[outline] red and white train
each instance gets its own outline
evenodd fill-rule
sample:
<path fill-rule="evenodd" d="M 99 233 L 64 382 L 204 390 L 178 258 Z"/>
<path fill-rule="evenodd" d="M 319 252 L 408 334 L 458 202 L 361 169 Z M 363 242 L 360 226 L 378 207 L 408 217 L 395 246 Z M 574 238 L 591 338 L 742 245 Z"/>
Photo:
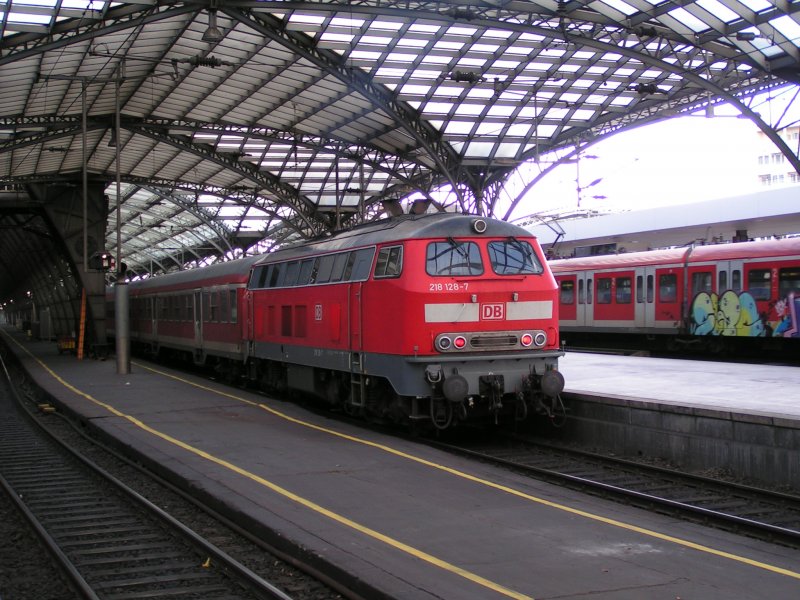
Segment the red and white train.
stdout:
<path fill-rule="evenodd" d="M 669 340 L 671 346 L 709 342 L 709 349 L 721 350 L 724 342 L 738 342 L 738 349 L 752 346 L 756 338 L 778 340 L 798 340 L 798 318 L 800 314 L 800 237 L 777 240 L 758 241 L 690 247 L 549 261 L 560 288 L 559 312 L 562 335 L 566 340 L 588 333 L 646 335 L 654 342 Z"/>
<path fill-rule="evenodd" d="M 531 411 L 552 412 L 565 382 L 556 368 L 561 351 L 558 327 L 558 288 L 536 239 L 524 229 L 501 221 L 449 213 L 391 218 L 267 254 L 129 283 L 131 343 L 155 353 L 191 356 L 195 363 L 210 365 L 231 379 L 246 379 L 269 391 L 297 391 L 320 397 L 333 406 L 374 419 L 427 424 L 443 429 L 464 420 L 523 418 Z M 113 308 L 109 306 L 110 333 L 113 337 Z"/>

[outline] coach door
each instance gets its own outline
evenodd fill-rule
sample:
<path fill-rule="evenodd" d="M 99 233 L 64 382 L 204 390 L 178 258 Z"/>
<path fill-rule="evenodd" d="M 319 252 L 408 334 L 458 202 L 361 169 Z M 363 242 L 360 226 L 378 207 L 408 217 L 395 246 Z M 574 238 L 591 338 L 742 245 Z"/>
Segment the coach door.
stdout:
<path fill-rule="evenodd" d="M 195 348 L 201 348 L 202 346 L 203 326 L 202 328 L 203 320 L 202 295 L 201 290 L 194 290 L 194 309 L 193 313 L 194 317 L 194 326 Z"/>
<path fill-rule="evenodd" d="M 577 272 L 577 279 L 578 292 L 577 296 L 578 300 L 575 325 L 581 327 L 593 324 L 594 290 L 594 280 L 592 272 Z"/>
<path fill-rule="evenodd" d="M 635 328 L 653 328 L 655 321 L 655 284 L 656 276 L 654 267 L 641 267 L 636 269 L 635 294 L 636 301 L 635 314 Z"/>
<path fill-rule="evenodd" d="M 737 295 L 741 293 L 743 289 L 743 261 L 720 261 L 717 265 L 717 272 L 716 291 L 719 296 L 730 290 L 734 291 Z"/>

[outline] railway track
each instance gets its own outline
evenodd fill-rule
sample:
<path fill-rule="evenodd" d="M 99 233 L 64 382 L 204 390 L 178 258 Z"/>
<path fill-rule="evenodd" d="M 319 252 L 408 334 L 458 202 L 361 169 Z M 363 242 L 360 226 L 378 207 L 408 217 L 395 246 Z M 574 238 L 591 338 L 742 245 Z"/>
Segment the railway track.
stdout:
<path fill-rule="evenodd" d="M 342 598 L 338 592 L 305 573 L 265 553 L 265 549 L 227 525 L 200 513 L 196 505 L 168 490 L 157 492 L 157 504 L 198 520 L 204 520 L 202 536 L 197 533 L 57 438 L 40 425 L 40 421 L 57 419 L 56 415 L 28 414 L 22 409 L 26 404 L 9 385 L 5 363 L 0 366 L 0 485 L 32 525 L 66 575 L 79 598 L 110 600 L 133 600 L 139 598 L 201 598 L 209 600 L 246 600 L 251 598 L 288 600 Z M 281 577 L 281 585 L 288 593 L 243 563 L 247 561 Z M 62 421 L 53 423 L 65 436 L 71 427 Z M 107 456 L 107 460 L 121 469 L 118 457 Z M 234 559 L 223 547 L 239 553 L 241 560 Z M 152 488 L 160 485 L 152 480 L 142 485 Z M 82 437 L 73 431 L 73 442 Z M 94 454 L 106 454 L 94 447 Z"/>
<path fill-rule="evenodd" d="M 800 497 L 706 477 L 684 473 L 655 466 L 577 450 L 555 447 L 517 436 L 510 436 L 500 441 L 453 443 L 431 442 L 434 446 L 527 473 L 534 477 L 673 515 L 794 547 L 800 547 Z"/>

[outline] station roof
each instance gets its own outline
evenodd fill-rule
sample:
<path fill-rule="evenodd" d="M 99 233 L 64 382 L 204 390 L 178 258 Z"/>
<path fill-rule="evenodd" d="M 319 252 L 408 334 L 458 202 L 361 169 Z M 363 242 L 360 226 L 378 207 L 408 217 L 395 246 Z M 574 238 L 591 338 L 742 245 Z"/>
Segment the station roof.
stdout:
<path fill-rule="evenodd" d="M 753 103 L 758 95 L 799 81 L 800 2 L 755 0 L 595 0 L 583 1 L 465 0 L 458 2 L 367 0 L 361 2 L 241 0 L 109 2 L 105 0 L 0 0 L 0 184 L 7 193 L 22 194 L 30 185 L 86 179 L 105 183 L 111 210 L 104 247 L 113 253 L 118 246 L 133 274 L 180 269 L 187 263 L 235 256 L 378 217 L 386 212 L 438 208 L 506 218 L 537 181 L 535 176 L 511 201 L 499 202 L 504 184 L 521 163 L 547 157 L 540 175 L 594 143 L 624 129 L 726 103 L 758 124 L 788 156 L 789 150 L 775 132 L 780 123 L 763 121 Z M 20 222 L 3 213 L 0 195 L 0 228 L 19 229 Z M 0 241 L 0 256 L 13 251 Z"/>

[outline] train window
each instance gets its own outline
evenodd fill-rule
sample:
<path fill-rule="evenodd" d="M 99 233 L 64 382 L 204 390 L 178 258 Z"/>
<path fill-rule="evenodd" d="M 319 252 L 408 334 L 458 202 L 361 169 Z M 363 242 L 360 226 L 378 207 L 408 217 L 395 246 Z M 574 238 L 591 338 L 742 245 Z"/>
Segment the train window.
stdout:
<path fill-rule="evenodd" d="M 560 303 L 569 305 L 574 304 L 575 298 L 575 285 L 574 281 L 568 280 L 563 280 L 560 284 Z"/>
<path fill-rule="evenodd" d="M 677 302 L 677 275 L 673 274 L 663 274 L 659 276 L 658 289 L 659 289 L 658 298 L 659 302 Z"/>
<path fill-rule="evenodd" d="M 742 288 L 742 282 L 741 271 L 737 269 L 731 272 L 731 289 L 739 294 Z"/>
<path fill-rule="evenodd" d="M 712 273 L 710 272 L 696 272 L 692 273 L 690 297 L 702 292 L 710 293 L 713 291 L 712 286 Z"/>
<path fill-rule="evenodd" d="M 586 304 L 593 304 L 593 279 L 588 279 L 586 283 Z"/>
<path fill-rule="evenodd" d="M 449 238 L 445 241 L 428 243 L 426 258 L 426 271 L 429 276 L 475 276 L 483 274 L 483 266 L 478 246 L 473 242 L 462 242 Z"/>
<path fill-rule="evenodd" d="M 644 294 L 643 277 L 640 275 L 636 277 L 636 303 L 644 303 Z"/>
<path fill-rule="evenodd" d="M 257 266 L 252 270 L 250 280 L 248 284 L 249 289 L 259 289 L 265 287 L 265 284 L 268 266 L 264 265 L 265 266 Z"/>
<path fill-rule="evenodd" d="M 219 299 L 220 305 L 219 318 L 220 322 L 228 322 L 230 317 L 230 313 L 229 296 L 226 289 L 219 292 Z"/>
<path fill-rule="evenodd" d="M 769 300 L 771 295 L 770 293 L 771 287 L 771 271 L 768 269 L 754 269 L 748 272 L 748 290 L 755 300 Z"/>
<path fill-rule="evenodd" d="M 334 263 L 335 255 L 325 255 L 320 258 L 318 270 L 316 277 L 316 283 L 320 284 L 329 282 L 331 279 L 331 274 Z"/>
<path fill-rule="evenodd" d="M 220 310 L 220 306 L 219 291 L 214 291 L 210 293 L 210 321 L 215 322 L 219 322 L 221 319 Z"/>
<path fill-rule="evenodd" d="M 300 264 L 300 269 L 298 277 L 296 283 L 297 286 L 308 285 L 311 281 L 311 275 L 314 265 L 315 259 L 304 259 Z"/>
<path fill-rule="evenodd" d="M 654 300 L 654 277 L 652 274 L 647 276 L 647 303 L 652 303 Z"/>
<path fill-rule="evenodd" d="M 794 267 L 790 268 L 784 268 L 779 270 L 778 279 L 779 277 L 779 298 L 786 298 L 789 294 L 794 292 L 796 296 L 800 295 L 800 268 Z"/>
<path fill-rule="evenodd" d="M 728 285 L 727 278 L 728 280 L 727 274 L 728 275 L 727 271 L 723 270 L 718 272 L 718 293 L 720 294 L 727 290 L 728 290 Z"/>
<path fill-rule="evenodd" d="M 333 282 L 341 281 L 343 277 L 349 253 L 344 252 L 335 255 L 333 266 L 332 268 L 330 281 Z"/>
<path fill-rule="evenodd" d="M 597 304 L 610 304 L 612 296 L 611 293 L 612 283 L 612 279 L 608 277 L 597 278 Z"/>
<path fill-rule="evenodd" d="M 623 304 L 631 303 L 632 295 L 632 279 L 629 277 L 618 277 L 616 280 L 616 288 L 615 299 L 616 303 Z"/>
<path fill-rule="evenodd" d="M 229 291 L 230 318 L 230 323 L 237 323 L 238 319 L 237 293 L 237 292 L 233 289 Z"/>
<path fill-rule="evenodd" d="M 283 287 L 290 287 L 296 285 L 300 269 L 300 262 L 296 260 L 289 262 L 286 266 L 286 273 L 283 281 L 281 285 Z"/>
<path fill-rule="evenodd" d="M 579 280 L 578 283 L 578 302 L 579 304 L 583 304 L 585 303 L 585 299 L 584 282 L 583 280 Z"/>
<path fill-rule="evenodd" d="M 402 246 L 382 247 L 378 254 L 374 275 L 375 278 L 379 278 L 400 277 L 402 266 Z"/>
<path fill-rule="evenodd" d="M 349 255 L 343 279 L 349 281 L 361 281 L 366 280 L 369 276 L 375 252 L 375 248 L 366 248 L 353 251 Z"/>
<path fill-rule="evenodd" d="M 211 313 L 210 308 L 211 304 L 210 293 L 208 292 L 203 292 L 202 297 L 202 314 L 204 322 L 209 322 Z"/>
<path fill-rule="evenodd" d="M 530 243 L 510 238 L 504 241 L 493 241 L 488 243 L 488 251 L 492 269 L 497 275 L 541 274 L 544 270 Z"/>
<path fill-rule="evenodd" d="M 193 295 L 185 295 L 185 316 L 187 321 L 194 321 L 194 314 Z"/>

